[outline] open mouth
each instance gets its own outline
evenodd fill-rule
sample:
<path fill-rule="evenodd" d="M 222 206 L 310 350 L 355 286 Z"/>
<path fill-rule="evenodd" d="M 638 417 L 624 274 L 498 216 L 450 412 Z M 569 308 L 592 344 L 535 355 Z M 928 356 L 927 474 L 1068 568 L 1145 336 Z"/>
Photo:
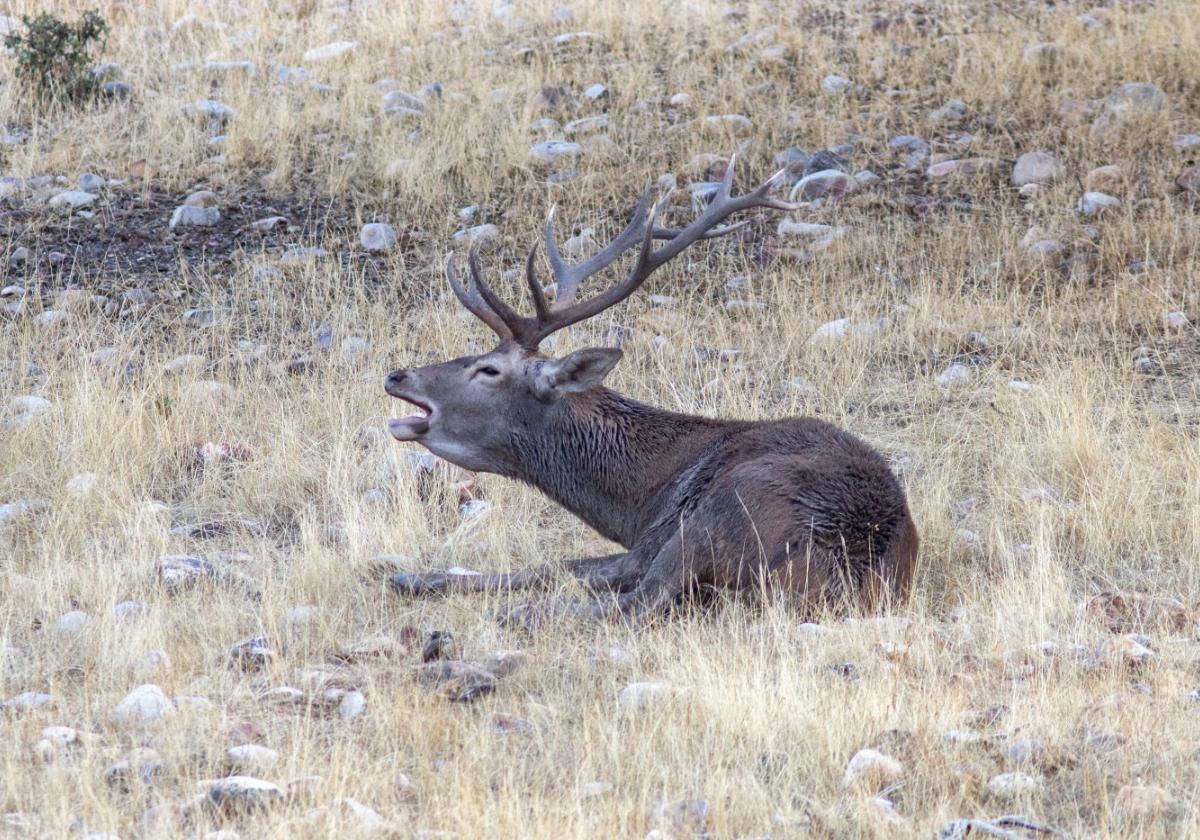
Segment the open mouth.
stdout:
<path fill-rule="evenodd" d="M 414 398 L 405 396 L 396 397 L 420 409 L 420 413 L 392 419 L 388 421 L 388 428 L 393 437 L 401 441 L 413 441 L 428 432 L 434 411 L 430 406 Z"/>

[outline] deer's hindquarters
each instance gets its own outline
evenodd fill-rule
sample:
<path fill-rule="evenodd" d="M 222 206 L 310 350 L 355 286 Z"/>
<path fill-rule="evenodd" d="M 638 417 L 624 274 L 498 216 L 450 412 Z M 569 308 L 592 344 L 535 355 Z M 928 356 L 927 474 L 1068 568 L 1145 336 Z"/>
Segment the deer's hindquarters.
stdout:
<path fill-rule="evenodd" d="M 872 453 L 850 455 L 839 453 L 831 456 L 769 455 L 733 465 L 718 479 L 683 524 L 680 534 L 686 567 L 696 581 L 736 590 L 761 588 L 786 589 L 811 602 L 857 601 L 873 607 L 906 597 L 915 564 L 917 537 L 902 490 L 882 459 Z"/>

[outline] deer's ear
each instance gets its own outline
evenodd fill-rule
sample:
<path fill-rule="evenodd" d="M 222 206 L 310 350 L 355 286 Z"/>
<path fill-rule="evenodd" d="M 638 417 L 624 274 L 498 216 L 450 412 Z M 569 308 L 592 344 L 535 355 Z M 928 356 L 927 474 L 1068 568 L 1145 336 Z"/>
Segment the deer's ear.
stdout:
<path fill-rule="evenodd" d="M 549 360 L 543 363 L 535 376 L 534 388 L 537 394 L 544 399 L 563 394 L 585 391 L 598 386 L 623 356 L 622 351 L 614 348 L 589 348 L 576 351 L 560 359 Z"/>

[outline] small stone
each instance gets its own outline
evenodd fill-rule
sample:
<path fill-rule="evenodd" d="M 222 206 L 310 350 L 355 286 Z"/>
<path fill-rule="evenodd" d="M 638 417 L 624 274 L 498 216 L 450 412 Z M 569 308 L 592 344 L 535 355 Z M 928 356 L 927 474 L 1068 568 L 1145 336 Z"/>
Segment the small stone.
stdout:
<path fill-rule="evenodd" d="M 743 114 L 722 114 L 705 116 L 699 123 L 702 128 L 718 131 L 728 131 L 736 135 L 749 134 L 753 129 L 753 122 Z"/>
<path fill-rule="evenodd" d="M 681 108 L 688 108 L 692 103 L 692 96 L 685 92 L 681 92 L 674 94 L 669 98 L 668 102 L 672 107 Z"/>
<path fill-rule="evenodd" d="M 534 162 L 550 166 L 573 162 L 583 153 L 583 147 L 577 143 L 559 140 L 545 140 L 537 143 L 531 148 L 530 155 Z"/>
<path fill-rule="evenodd" d="M 1179 176 L 1175 179 L 1175 185 L 1181 192 L 1200 193 L 1200 166 L 1192 166 L 1183 170 Z"/>
<path fill-rule="evenodd" d="M 22 692 L 12 697 L 0 704 L 0 708 L 16 711 L 26 711 L 54 705 L 54 697 L 48 693 L 38 692 Z"/>
<path fill-rule="evenodd" d="M 1096 192 L 1115 194 L 1122 192 L 1125 185 L 1125 176 L 1123 168 L 1118 165 L 1106 165 L 1090 170 L 1085 177 L 1084 182 L 1085 191 Z"/>
<path fill-rule="evenodd" d="M 947 100 L 947 102 L 930 114 L 929 121 L 931 125 L 943 127 L 955 127 L 962 123 L 969 110 L 966 103 L 957 99 Z"/>
<path fill-rule="evenodd" d="M 607 129 L 609 125 L 609 118 L 607 114 L 578 119 L 567 123 L 563 127 L 563 132 L 568 136 L 584 135 L 596 133 Z"/>
<path fill-rule="evenodd" d="M 987 787 L 989 792 L 1001 798 L 1011 799 L 1033 794 L 1041 790 L 1043 783 L 1041 777 L 1019 772 L 1009 772 L 995 775 L 988 780 Z"/>
<path fill-rule="evenodd" d="M 169 222 L 169 228 L 174 229 L 181 226 L 211 226 L 217 224 L 220 219 L 220 211 L 217 207 L 205 206 L 197 206 L 181 205 L 174 210 Z"/>
<path fill-rule="evenodd" d="M 1104 102 L 1102 111 L 1093 123 L 1090 132 L 1091 139 L 1096 142 L 1107 142 L 1120 139 L 1124 134 L 1146 130 L 1159 115 L 1166 113 L 1168 102 L 1165 93 L 1153 82 L 1136 82 L 1121 85 L 1112 91 Z"/>
<path fill-rule="evenodd" d="M 126 696 L 116 708 L 112 716 L 115 723 L 129 727 L 140 727 L 162 723 L 174 710 L 174 705 L 158 685 L 145 684 L 136 688 Z"/>
<path fill-rule="evenodd" d="M 1132 817 L 1143 817 L 1163 812 L 1172 806 L 1174 800 L 1170 793 L 1160 786 L 1151 784 L 1144 784 L 1140 782 L 1133 784 L 1127 784 L 1120 788 L 1114 800 L 1114 810 Z"/>
<path fill-rule="evenodd" d="M 217 100 L 203 99 L 181 106 L 180 113 L 186 116 L 202 118 L 214 125 L 223 125 L 235 116 L 234 109 Z"/>
<path fill-rule="evenodd" d="M 370 223 L 363 226 L 360 233 L 360 244 L 367 251 L 377 253 L 389 251 L 394 247 L 397 241 L 397 235 L 395 230 L 391 225 L 384 223 Z"/>
<path fill-rule="evenodd" d="M 991 158 L 977 157 L 939 161 L 926 169 L 926 176 L 932 180 L 968 179 L 987 176 L 994 172 L 998 165 L 998 161 Z"/>
<path fill-rule="evenodd" d="M 798 181 L 792 189 L 790 195 L 790 200 L 794 202 L 798 200 L 810 201 L 820 198 L 836 198 L 852 190 L 855 185 L 854 179 L 842 171 L 835 169 L 826 169 L 806 175 Z"/>
<path fill-rule="evenodd" d="M 230 748 L 226 753 L 232 770 L 243 772 L 260 772 L 271 768 L 278 762 L 279 756 L 277 751 L 261 745 L 250 743 Z"/>
<path fill-rule="evenodd" d="M 1120 199 L 1102 192 L 1085 192 L 1083 196 L 1078 203 L 1077 209 L 1080 214 L 1087 218 L 1096 217 L 1109 210 L 1118 207 L 1121 203 Z"/>
<path fill-rule="evenodd" d="M 602 84 L 595 83 L 586 87 L 583 93 L 586 98 L 592 101 L 596 101 L 607 98 L 609 94 L 608 88 Z"/>
<path fill-rule="evenodd" d="M 367 703 L 364 695 L 358 691 L 348 691 L 342 696 L 337 708 L 337 714 L 343 719 L 349 720 L 360 716 L 366 711 Z"/>
<path fill-rule="evenodd" d="M 1009 389 L 1018 394 L 1029 394 L 1035 387 L 1030 383 L 1022 380 L 1012 379 L 1008 384 Z"/>
<path fill-rule="evenodd" d="M 864 785 L 874 788 L 879 788 L 900 778 L 904 771 L 903 765 L 895 759 L 877 750 L 866 748 L 858 751 L 850 760 L 843 775 L 842 784 L 846 788 Z"/>
<path fill-rule="evenodd" d="M 466 245 L 472 245 L 493 240 L 499 238 L 500 232 L 497 226 L 489 223 L 462 229 L 453 233 L 453 239 L 457 242 L 462 242 Z"/>
<path fill-rule="evenodd" d="M 102 95 L 110 99 L 117 100 L 121 100 L 128 99 L 132 92 L 132 86 L 126 82 L 118 80 L 111 80 L 102 83 L 100 87 Z"/>
<path fill-rule="evenodd" d="M 54 632 L 65 635 L 68 634 L 78 634 L 82 632 L 90 620 L 90 618 L 86 612 L 75 610 L 63 614 L 56 620 L 53 626 Z"/>
<path fill-rule="evenodd" d="M 265 233 L 280 229 L 286 229 L 289 223 L 287 218 L 282 216 L 270 216 L 252 222 L 250 226 L 252 230 L 261 233 Z"/>
<path fill-rule="evenodd" d="M 162 372 L 172 375 L 179 375 L 187 373 L 194 374 L 203 371 L 207 364 L 207 359 L 203 356 L 195 354 L 184 354 L 176 357 L 163 365 Z M 209 325 L 215 321 L 215 313 L 211 310 L 188 310 L 192 312 L 205 312 L 209 321 Z M 188 319 L 186 312 L 183 321 L 190 326 L 202 326 L 205 324 L 198 324 Z M 192 316 L 196 318 L 200 316 Z"/>
<path fill-rule="evenodd" d="M 638 712 L 653 704 L 662 702 L 670 698 L 674 693 L 672 685 L 667 682 L 653 681 L 631 683 L 621 690 L 618 696 L 618 706 L 623 712 L 630 713 Z"/>
<path fill-rule="evenodd" d="M 1053 42 L 1044 42 L 1029 45 L 1024 49 L 1022 59 L 1025 64 L 1042 73 L 1048 73 L 1054 71 L 1059 65 L 1062 54 L 1062 48 L 1060 44 Z"/>
<path fill-rule="evenodd" d="M 937 384 L 943 388 L 950 388 L 960 386 L 967 383 L 971 380 L 972 374 L 971 368 L 961 363 L 954 363 L 944 370 L 937 378 Z"/>
<path fill-rule="evenodd" d="M 217 322 L 217 315 L 214 309 L 206 308 L 193 308 L 185 311 L 182 316 L 182 321 L 184 325 L 196 328 L 206 328 L 214 326 Z"/>
<path fill-rule="evenodd" d="M 590 799 L 603 797 L 608 795 L 614 791 L 616 787 L 611 783 L 606 781 L 598 780 L 585 783 L 580 786 L 580 798 L 585 799 Z"/>
<path fill-rule="evenodd" d="M 92 193 L 97 193 L 107 185 L 107 180 L 101 176 L 91 172 L 84 172 L 79 175 L 76 182 L 77 187 L 83 192 Z"/>
<path fill-rule="evenodd" d="M 1047 750 L 1044 744 L 1036 738 L 1019 738 L 1010 743 L 1006 749 L 1005 754 L 1009 760 L 1015 764 L 1035 764 L 1045 757 Z"/>
<path fill-rule="evenodd" d="M 303 60 L 312 63 L 319 63 L 329 61 L 343 57 L 357 50 L 359 46 L 358 41 L 338 41 L 307 50 L 303 55 Z"/>
<path fill-rule="evenodd" d="M 707 836 L 708 817 L 710 808 L 708 801 L 699 799 L 670 801 L 664 798 L 653 807 L 648 818 L 648 838 L 652 835 L 663 838 L 672 838 L 693 837 L 698 835 Z"/>
<path fill-rule="evenodd" d="M 498 679 L 503 679 L 508 677 L 527 666 L 532 659 L 531 655 L 524 651 L 500 651 L 490 655 L 482 666 Z"/>
<path fill-rule="evenodd" d="M 825 93 L 833 95 L 844 93 L 853 87 L 853 82 L 849 79 L 836 74 L 831 74 L 824 77 L 821 82 L 821 88 Z"/>
<path fill-rule="evenodd" d="M 1165 328 L 1175 330 L 1182 330 L 1189 324 L 1189 320 L 1183 311 L 1172 311 L 1165 314 L 1163 319 Z"/>
<path fill-rule="evenodd" d="M 1055 156 L 1049 152 L 1039 151 L 1024 153 L 1017 159 L 1012 172 L 1012 182 L 1014 186 L 1020 187 L 1032 184 L 1049 184 L 1062 178 L 1064 174 L 1064 169 Z"/>
<path fill-rule="evenodd" d="M 209 190 L 200 190 L 191 193 L 185 198 L 182 204 L 187 207 L 192 207 L 205 208 L 216 207 L 218 203 L 218 198 L 216 194 Z"/>
<path fill-rule="evenodd" d="M 48 206 L 57 208 L 64 207 L 73 209 L 89 205 L 100 197 L 93 193 L 80 190 L 66 190 L 51 197 L 47 203 Z"/>
<path fill-rule="evenodd" d="M 442 696 L 454 703 L 465 703 L 473 701 L 494 691 L 497 683 L 496 676 L 481 668 L 459 660 L 439 660 L 420 666 L 416 670 L 418 680 L 426 686 L 437 689 Z"/>
<path fill-rule="evenodd" d="M 274 651 L 270 648 L 267 640 L 264 636 L 258 635 L 243 640 L 232 646 L 229 652 L 229 657 L 233 665 L 247 671 L 260 670 L 270 665 L 275 657 Z"/>
<path fill-rule="evenodd" d="M 235 775 L 218 780 L 208 789 L 208 801 L 219 810 L 228 813 L 237 813 L 260 810 L 281 802 L 284 797 L 283 790 L 276 784 L 252 777 Z"/>

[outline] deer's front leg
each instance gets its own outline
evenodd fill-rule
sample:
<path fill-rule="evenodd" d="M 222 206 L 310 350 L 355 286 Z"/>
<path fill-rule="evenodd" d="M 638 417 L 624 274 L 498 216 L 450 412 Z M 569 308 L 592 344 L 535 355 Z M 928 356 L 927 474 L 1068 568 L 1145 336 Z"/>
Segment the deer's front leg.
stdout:
<path fill-rule="evenodd" d="M 626 555 L 621 553 L 596 557 L 574 559 L 560 564 L 546 564 L 527 570 L 497 574 L 461 575 L 438 572 L 419 574 L 401 574 L 392 576 L 389 581 L 390 587 L 402 595 L 417 596 L 448 592 L 488 592 L 515 591 L 546 587 L 562 569 L 577 577 L 589 588 L 608 585 L 608 581 L 616 576 L 607 570 Z"/>

